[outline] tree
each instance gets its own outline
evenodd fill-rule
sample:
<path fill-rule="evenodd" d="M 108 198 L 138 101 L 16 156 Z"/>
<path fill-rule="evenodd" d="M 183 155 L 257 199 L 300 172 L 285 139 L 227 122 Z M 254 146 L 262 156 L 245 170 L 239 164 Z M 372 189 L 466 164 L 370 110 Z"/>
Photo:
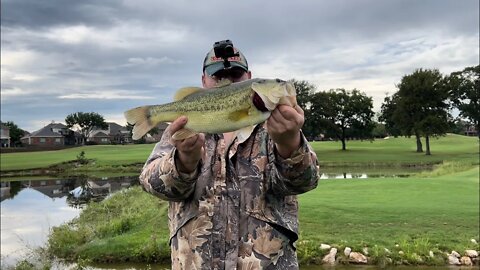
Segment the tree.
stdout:
<path fill-rule="evenodd" d="M 292 82 L 296 90 L 297 103 L 304 111 L 305 121 L 302 130 L 307 139 L 313 139 L 319 135 L 320 131 L 319 127 L 315 124 L 315 120 L 312 116 L 311 111 L 311 99 L 313 95 L 316 88 L 315 86 L 306 81 L 298 81 L 293 79 L 289 81 Z"/>
<path fill-rule="evenodd" d="M 396 137 L 402 135 L 400 128 L 396 125 L 393 119 L 393 115 L 396 109 L 396 105 L 398 98 L 398 96 L 399 95 L 395 94 L 390 97 L 391 96 L 385 96 L 384 101 L 381 106 L 381 110 L 379 118 L 379 121 L 383 122 L 385 125 L 385 129 L 388 134 L 393 136 Z"/>
<path fill-rule="evenodd" d="M 9 128 L 10 140 L 10 145 L 17 146 L 21 145 L 21 138 L 24 136 L 25 132 L 25 131 L 21 129 L 12 121 L 8 121 L 1 124 Z"/>
<path fill-rule="evenodd" d="M 346 141 L 348 134 L 353 135 L 358 138 L 370 138 L 374 125 L 372 119 L 374 115 L 372 98 L 361 92 L 355 89 L 351 91 L 347 91 L 344 89 L 339 89 L 326 92 L 319 92 L 314 94 L 311 100 L 311 113 L 316 122 L 317 126 L 321 128 L 328 136 L 332 136 L 338 138 L 342 143 L 342 150 L 346 150 Z"/>
<path fill-rule="evenodd" d="M 426 140 L 426 155 L 431 155 L 429 140 L 431 136 L 440 136 L 445 134 L 448 129 L 448 103 L 447 105 L 448 92 L 441 74 L 437 69 L 429 70 L 417 69 L 412 74 L 403 76 L 401 81 L 398 86 L 399 90 L 396 94 L 395 103 L 395 109 L 392 116 L 393 121 L 397 127 L 401 130 L 403 135 L 408 136 L 415 135 L 417 143 L 417 152 L 423 152 L 421 141 L 421 136 L 425 136 Z"/>
<path fill-rule="evenodd" d="M 90 135 L 94 128 L 107 129 L 108 125 L 100 114 L 93 112 L 87 113 L 81 112 L 77 112 L 69 115 L 65 118 L 66 125 L 70 128 L 76 126 L 81 134 L 83 139 L 83 143 L 85 144 L 86 140 Z"/>
<path fill-rule="evenodd" d="M 480 120 L 480 108 L 479 104 L 480 94 L 480 65 L 467 67 L 464 70 L 451 73 L 445 80 L 450 91 L 450 97 L 454 105 L 460 112 L 460 116 L 468 120 L 475 126 L 478 135 L 480 138 L 480 128 L 479 124 Z"/>

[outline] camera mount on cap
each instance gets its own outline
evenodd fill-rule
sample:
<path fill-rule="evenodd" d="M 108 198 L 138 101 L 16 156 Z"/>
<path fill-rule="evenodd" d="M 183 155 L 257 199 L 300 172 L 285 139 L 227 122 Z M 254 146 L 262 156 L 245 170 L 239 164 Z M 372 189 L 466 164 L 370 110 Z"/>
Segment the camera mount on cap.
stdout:
<path fill-rule="evenodd" d="M 213 47 L 214 47 L 215 56 L 223 59 L 224 68 L 226 69 L 231 67 L 231 65 L 228 59 L 228 58 L 232 57 L 239 56 L 239 52 L 235 53 L 232 41 L 228 40 L 221 40 L 223 41 L 218 41 L 214 43 Z"/>

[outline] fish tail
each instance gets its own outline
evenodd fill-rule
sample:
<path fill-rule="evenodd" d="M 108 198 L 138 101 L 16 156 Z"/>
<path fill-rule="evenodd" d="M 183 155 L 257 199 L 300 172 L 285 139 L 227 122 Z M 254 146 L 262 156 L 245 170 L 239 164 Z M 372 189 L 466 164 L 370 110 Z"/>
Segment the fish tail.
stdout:
<path fill-rule="evenodd" d="M 150 113 L 150 108 L 153 106 L 142 106 L 144 107 L 139 107 L 126 111 L 124 115 L 128 123 L 134 125 L 132 133 L 132 139 L 137 140 L 144 136 L 144 135 L 158 124 L 158 123 L 152 120 Z"/>

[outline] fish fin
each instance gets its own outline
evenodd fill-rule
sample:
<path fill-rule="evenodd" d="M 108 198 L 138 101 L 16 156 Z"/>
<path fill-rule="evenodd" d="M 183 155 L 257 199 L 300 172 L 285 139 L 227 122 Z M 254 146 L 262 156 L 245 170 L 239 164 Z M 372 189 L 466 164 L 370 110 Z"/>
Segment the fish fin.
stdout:
<path fill-rule="evenodd" d="M 248 117 L 250 113 L 249 110 L 250 109 L 242 109 L 240 110 L 239 110 L 232 112 L 228 115 L 228 119 L 233 121 L 235 122 L 239 121 L 244 118 Z"/>
<path fill-rule="evenodd" d="M 232 81 L 226 78 L 222 78 L 220 81 L 219 80 L 215 86 L 215 88 L 219 88 L 222 87 L 232 84 Z"/>
<path fill-rule="evenodd" d="M 180 89 L 175 93 L 174 100 L 174 101 L 178 101 L 181 100 L 190 95 L 204 90 L 203 88 L 197 87 L 185 87 Z"/>
<path fill-rule="evenodd" d="M 189 129 L 184 128 L 177 131 L 173 134 L 171 138 L 174 140 L 183 140 L 192 137 L 198 133 L 195 132 Z"/>
<path fill-rule="evenodd" d="M 132 132 L 132 139 L 137 140 L 144 136 L 147 132 L 151 130 L 157 123 L 152 122 L 151 120 L 149 111 L 151 106 L 142 106 L 144 107 L 139 107 L 126 111 L 124 115 L 128 123 L 134 125 Z"/>
<path fill-rule="evenodd" d="M 253 126 L 248 126 L 236 131 L 235 134 L 238 140 L 239 145 L 241 143 L 242 143 L 248 139 L 252 133 L 255 127 L 255 125 Z"/>

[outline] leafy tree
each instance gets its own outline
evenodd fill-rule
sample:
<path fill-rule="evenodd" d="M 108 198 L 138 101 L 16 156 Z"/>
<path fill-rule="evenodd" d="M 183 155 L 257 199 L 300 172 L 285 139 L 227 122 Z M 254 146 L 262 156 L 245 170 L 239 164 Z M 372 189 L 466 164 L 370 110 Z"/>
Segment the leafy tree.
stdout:
<path fill-rule="evenodd" d="M 374 115 L 372 98 L 361 92 L 355 89 L 351 91 L 347 91 L 344 89 L 338 89 L 327 92 L 319 92 L 314 94 L 311 100 L 311 113 L 317 125 L 330 137 L 335 137 L 342 142 L 342 150 L 346 150 L 346 141 L 348 134 L 354 135 L 359 138 L 370 138 L 374 125 L 372 119 Z"/>
<path fill-rule="evenodd" d="M 8 121 L 1 124 L 9 128 L 10 140 L 10 144 L 14 146 L 18 146 L 21 145 L 21 138 L 24 136 L 25 132 L 25 131 L 21 129 L 12 121 Z"/>
<path fill-rule="evenodd" d="M 384 101 L 381 106 L 381 113 L 380 111 L 379 121 L 383 122 L 385 125 L 385 129 L 387 133 L 395 137 L 402 135 L 400 128 L 396 125 L 393 119 L 393 115 L 396 109 L 396 103 L 398 99 L 398 96 L 399 95 L 395 94 L 390 97 L 391 96 L 385 96 Z"/>
<path fill-rule="evenodd" d="M 298 81 L 293 79 L 289 81 L 293 83 L 296 90 L 297 98 L 297 104 L 304 110 L 305 120 L 302 130 L 305 136 L 309 139 L 313 139 L 320 134 L 320 130 L 318 126 L 317 126 L 311 112 L 311 100 L 313 95 L 316 88 L 315 86 L 306 81 Z"/>
<path fill-rule="evenodd" d="M 454 105 L 460 112 L 460 116 L 461 116 L 471 122 L 475 127 L 477 131 L 477 134 L 480 138 L 480 128 L 479 124 L 480 120 L 480 108 L 479 104 L 480 94 L 480 65 L 467 67 L 464 70 L 451 73 L 445 80 L 450 91 L 450 96 Z"/>
<path fill-rule="evenodd" d="M 398 128 L 402 131 L 402 134 L 408 136 L 415 135 L 417 142 L 417 152 L 423 152 L 420 136 L 425 136 L 426 140 L 426 155 L 431 155 L 429 140 L 431 136 L 440 136 L 445 134 L 448 129 L 448 103 L 447 105 L 448 92 L 441 74 L 437 69 L 429 70 L 417 69 L 412 74 L 403 76 L 402 80 L 398 86 L 399 90 L 396 94 L 395 101 L 395 109 L 392 116 L 393 121 Z"/>
<path fill-rule="evenodd" d="M 386 129 L 385 124 L 379 123 L 380 122 L 375 122 L 374 125 L 374 127 L 372 131 L 372 136 L 375 138 L 384 138 L 389 135 Z"/>
<path fill-rule="evenodd" d="M 79 128 L 79 132 L 81 133 L 83 140 L 84 145 L 86 140 L 90 135 L 94 128 L 107 129 L 109 125 L 105 122 L 104 117 L 97 113 L 93 112 L 86 113 L 82 112 L 77 112 L 69 115 L 65 118 L 66 125 L 70 128 L 75 127 Z"/>

